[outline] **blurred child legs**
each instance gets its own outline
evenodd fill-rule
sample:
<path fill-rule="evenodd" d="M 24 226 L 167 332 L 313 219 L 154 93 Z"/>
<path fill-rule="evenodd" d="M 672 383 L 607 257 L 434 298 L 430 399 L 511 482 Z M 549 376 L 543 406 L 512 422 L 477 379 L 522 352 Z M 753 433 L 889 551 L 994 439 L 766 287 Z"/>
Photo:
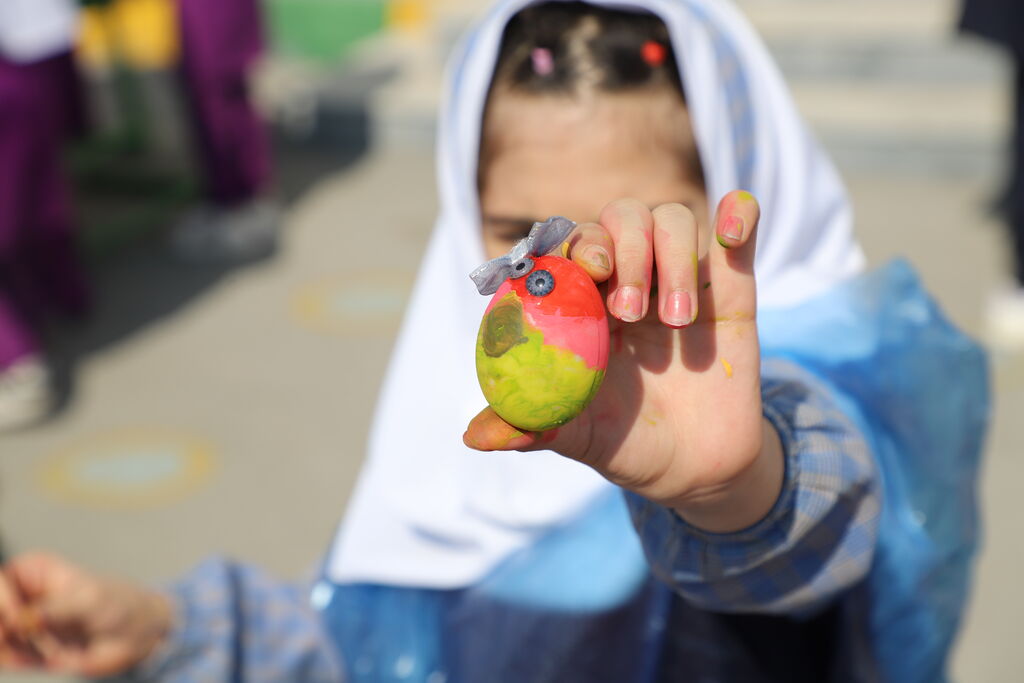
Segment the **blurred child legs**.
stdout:
<path fill-rule="evenodd" d="M 259 6 L 256 0 L 178 0 L 182 42 L 182 73 L 199 156 L 204 175 L 204 205 L 187 216 L 174 233 L 174 246 L 179 256 L 192 261 L 234 261 L 265 256 L 274 249 L 279 218 L 277 207 L 263 196 L 269 185 L 271 164 L 268 136 L 264 125 L 250 102 L 248 79 L 251 70 L 264 48 Z"/>
<path fill-rule="evenodd" d="M 63 137 L 82 123 L 77 79 L 70 52 L 24 65 L 0 58 L 0 198 L 0 430 L 37 420 L 49 410 L 52 395 L 48 368 L 40 348 L 39 329 L 49 310 L 76 316 L 84 314 L 89 298 L 85 277 L 76 257 L 70 193 L 60 160 Z"/>
<path fill-rule="evenodd" d="M 1024 6 L 1017 0 L 964 0 L 960 29 L 978 36 L 1007 50 L 1012 61 L 1014 84 L 1012 120 L 1012 137 L 1010 141 L 1009 180 L 1003 205 L 1010 241 L 1013 278 L 1002 290 L 995 292 L 988 302 L 987 319 L 989 343 L 1007 350 L 1024 350 Z"/>
<path fill-rule="evenodd" d="M 990 303 L 989 315 L 990 333 L 993 342 L 1007 348 L 1024 348 L 1024 57 L 1018 57 L 1015 61 L 1014 87 L 1013 136 L 1011 142 L 1011 174 L 1007 197 L 1007 222 L 1011 241 L 1014 279 L 1011 288 L 996 295 Z"/>

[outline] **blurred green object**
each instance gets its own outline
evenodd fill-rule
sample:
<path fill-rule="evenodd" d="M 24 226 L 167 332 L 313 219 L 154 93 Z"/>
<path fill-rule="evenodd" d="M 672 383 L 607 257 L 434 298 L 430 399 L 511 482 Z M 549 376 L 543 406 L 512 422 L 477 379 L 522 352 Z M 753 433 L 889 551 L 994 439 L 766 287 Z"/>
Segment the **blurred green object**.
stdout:
<path fill-rule="evenodd" d="M 387 0 L 264 0 L 267 23 L 274 51 L 290 56 L 305 58 L 322 62 L 333 62 L 343 58 L 348 50 L 358 41 L 380 31 L 385 26 L 388 6 Z"/>
<path fill-rule="evenodd" d="M 154 143 L 154 126 L 158 118 L 179 116 L 180 108 L 165 109 L 145 96 L 145 81 L 149 81 L 149 92 L 177 81 L 155 73 L 136 72 L 116 63 L 105 85 L 118 114 L 104 126 L 98 126 L 86 137 L 75 141 L 66 152 L 68 167 L 76 192 L 82 251 L 87 261 L 95 264 L 135 243 L 151 237 L 171 223 L 185 208 L 200 198 L 198 183 L 194 171 L 179 158 L 168 158 Z M 104 86 L 100 80 L 86 81 L 94 97 Z"/>

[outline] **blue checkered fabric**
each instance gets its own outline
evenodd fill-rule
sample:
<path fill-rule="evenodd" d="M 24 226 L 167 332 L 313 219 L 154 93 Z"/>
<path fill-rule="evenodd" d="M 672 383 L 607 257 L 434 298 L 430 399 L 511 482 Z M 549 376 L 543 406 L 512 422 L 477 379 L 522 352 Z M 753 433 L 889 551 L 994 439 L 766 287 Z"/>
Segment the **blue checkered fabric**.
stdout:
<path fill-rule="evenodd" d="M 341 663 L 316 613 L 309 605 L 307 586 L 279 582 L 258 569 L 211 557 L 168 590 L 176 611 L 176 625 L 162 647 L 127 678 L 133 681 L 173 681 L 177 683 L 224 683 L 236 681 L 247 683 L 333 683 L 345 680 Z"/>
<path fill-rule="evenodd" d="M 778 430 L 787 455 L 784 490 L 768 516 L 757 525 L 735 534 L 708 534 L 689 525 L 669 509 L 628 493 L 627 502 L 653 573 L 690 606 L 711 612 L 805 616 L 831 603 L 866 576 L 872 560 L 879 513 L 879 495 L 873 459 L 860 433 L 832 402 L 830 391 L 811 374 L 786 361 L 767 361 L 763 369 L 764 412 Z M 343 681 L 345 676 L 333 637 L 324 633 L 322 620 L 310 606 L 308 586 L 281 584 L 256 569 L 212 558 L 171 588 L 179 620 L 163 649 L 132 675 L 130 680 L 191 682 Z M 705 643 L 712 631 L 693 632 L 696 622 L 692 616 L 671 625 L 674 632 L 664 634 L 670 650 L 705 642 L 694 650 L 724 661 L 739 661 L 740 654 L 727 652 L 739 642 L 724 636 L 716 643 Z M 703 670 L 689 655 L 687 670 Z M 593 646 L 614 648 L 614 641 Z M 364 653 L 342 653 L 356 659 Z"/>
<path fill-rule="evenodd" d="M 671 510 L 627 492 L 630 511 L 654 574 L 695 606 L 714 611 L 777 614 L 803 614 L 813 611 L 865 577 L 871 566 L 879 519 L 880 497 L 875 464 L 865 441 L 851 421 L 830 400 L 830 391 L 811 374 L 784 360 L 766 361 L 762 371 L 764 413 L 778 431 L 787 457 L 784 489 L 770 513 L 753 527 L 731 534 L 711 534 L 692 527 Z"/>

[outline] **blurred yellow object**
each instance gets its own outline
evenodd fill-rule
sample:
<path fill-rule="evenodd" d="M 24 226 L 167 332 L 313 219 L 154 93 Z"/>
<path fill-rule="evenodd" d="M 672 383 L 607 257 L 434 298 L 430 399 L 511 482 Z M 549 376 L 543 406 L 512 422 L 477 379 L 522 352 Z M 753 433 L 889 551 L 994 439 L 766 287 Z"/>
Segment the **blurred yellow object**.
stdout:
<path fill-rule="evenodd" d="M 104 9 L 93 7 L 83 8 L 77 50 L 77 54 L 79 61 L 86 69 L 95 71 L 108 68 L 113 59 L 113 47 L 109 37 L 113 31 L 109 25 L 109 13 Z"/>
<path fill-rule="evenodd" d="M 387 26 L 398 30 L 414 32 L 420 30 L 427 24 L 430 14 L 426 0 L 391 0 L 388 5 L 387 12 Z"/>
<path fill-rule="evenodd" d="M 180 48 L 177 17 L 173 0 L 116 0 L 106 7 L 89 7 L 84 10 L 78 51 L 81 61 L 87 68 L 99 70 L 108 69 L 115 60 L 140 70 L 155 70 L 168 68 L 177 62 Z"/>

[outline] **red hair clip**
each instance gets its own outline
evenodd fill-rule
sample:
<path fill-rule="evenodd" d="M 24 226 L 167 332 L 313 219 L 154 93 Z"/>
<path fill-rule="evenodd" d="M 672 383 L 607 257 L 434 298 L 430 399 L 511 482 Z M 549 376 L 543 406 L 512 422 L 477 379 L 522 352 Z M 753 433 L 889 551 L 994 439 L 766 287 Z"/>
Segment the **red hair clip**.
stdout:
<path fill-rule="evenodd" d="M 651 67 L 659 67 L 665 62 L 667 55 L 666 47 L 662 44 L 653 40 L 648 40 L 643 45 L 641 51 L 641 55 L 644 61 Z"/>

